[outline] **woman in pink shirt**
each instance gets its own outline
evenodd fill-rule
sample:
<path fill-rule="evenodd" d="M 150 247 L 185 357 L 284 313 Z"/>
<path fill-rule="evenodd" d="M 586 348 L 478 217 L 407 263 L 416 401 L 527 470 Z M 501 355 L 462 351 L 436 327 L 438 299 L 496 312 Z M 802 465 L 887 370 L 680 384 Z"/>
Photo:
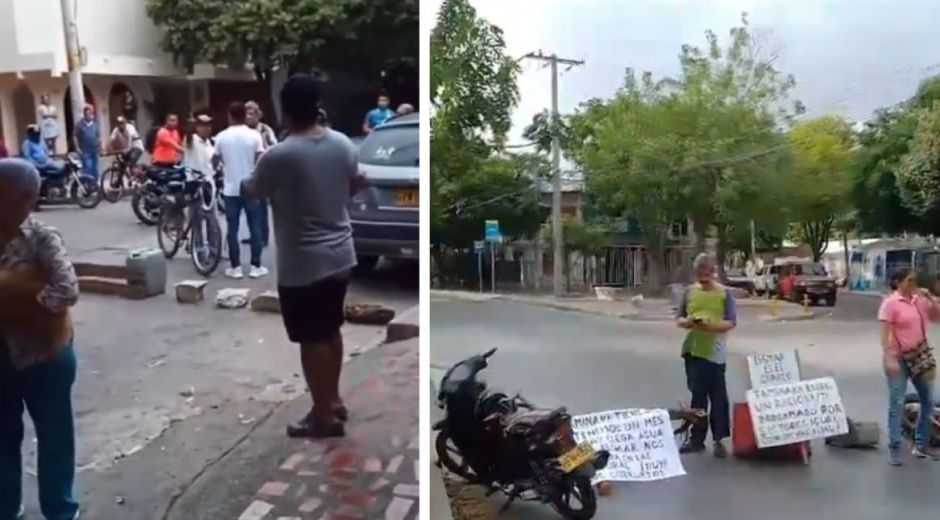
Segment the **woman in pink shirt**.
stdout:
<path fill-rule="evenodd" d="M 918 458 L 936 458 L 929 448 L 932 435 L 933 385 L 933 370 L 928 371 L 919 377 L 913 377 L 910 360 L 905 358 L 927 342 L 926 332 L 929 321 L 940 319 L 940 304 L 928 290 L 917 287 L 914 273 L 907 267 L 892 273 L 891 286 L 894 292 L 883 301 L 879 311 L 878 318 L 882 325 L 881 342 L 884 353 L 884 367 L 888 382 L 889 394 L 888 428 L 889 438 L 889 465 L 901 466 L 902 418 L 908 379 L 912 383 L 918 394 L 922 412 L 919 417 L 912 455 Z"/>

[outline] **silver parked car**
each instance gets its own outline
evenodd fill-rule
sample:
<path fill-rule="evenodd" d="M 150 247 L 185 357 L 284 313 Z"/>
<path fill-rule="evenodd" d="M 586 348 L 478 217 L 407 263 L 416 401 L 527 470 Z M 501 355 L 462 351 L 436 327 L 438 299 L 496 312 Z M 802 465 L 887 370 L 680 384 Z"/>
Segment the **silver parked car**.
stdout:
<path fill-rule="evenodd" d="M 353 228 L 353 236 L 361 270 L 373 268 L 380 257 L 399 259 L 418 259 L 419 251 L 419 119 L 417 112 L 391 119 L 371 132 L 359 145 L 360 170 L 369 186 L 355 195 L 351 201 L 349 210 Z"/>

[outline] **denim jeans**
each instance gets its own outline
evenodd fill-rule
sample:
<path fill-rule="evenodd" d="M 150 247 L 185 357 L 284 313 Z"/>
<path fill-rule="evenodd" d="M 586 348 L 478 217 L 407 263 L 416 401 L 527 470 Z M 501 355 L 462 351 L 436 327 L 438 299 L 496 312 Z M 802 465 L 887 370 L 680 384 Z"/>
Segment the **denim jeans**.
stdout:
<path fill-rule="evenodd" d="M 14 371 L 5 348 L 0 341 L 0 436 L 0 520 L 15 520 L 22 498 L 22 466 L 21 447 L 24 436 L 23 411 L 28 411 L 35 426 L 37 439 L 39 500 L 43 516 L 49 520 L 72 520 L 78 512 L 78 505 L 73 494 L 75 471 L 75 436 L 71 392 L 76 375 L 76 359 L 73 347 L 69 346 L 50 359 L 21 371 Z"/>
<path fill-rule="evenodd" d="M 710 426 L 713 440 L 717 442 L 730 436 L 730 408 L 725 379 L 726 365 L 695 357 L 689 355 L 685 357 L 685 366 L 688 388 L 692 395 L 690 406 L 694 408 L 708 410 L 709 414 L 709 422 L 701 421 L 692 428 L 690 442 L 695 445 L 703 445 Z"/>
<path fill-rule="evenodd" d="M 83 173 L 90 176 L 97 178 L 99 174 L 99 157 L 97 149 L 96 151 L 81 151 L 81 161 Z"/>
<path fill-rule="evenodd" d="M 259 203 L 260 204 L 259 215 L 260 222 L 259 222 L 262 244 L 263 248 L 267 248 L 269 245 L 270 232 L 269 213 L 269 205 L 267 199 L 261 199 Z"/>
<path fill-rule="evenodd" d="M 261 266 L 262 244 L 262 233 L 260 227 L 260 219 L 261 203 L 256 200 L 249 200 L 240 196 L 225 196 L 225 209 L 227 225 L 227 238 L 231 267 L 236 268 L 241 266 L 241 246 L 239 238 L 239 230 L 242 212 L 244 211 L 248 225 L 251 257 L 251 265 L 257 267 Z"/>
<path fill-rule="evenodd" d="M 932 413 L 934 405 L 933 396 L 933 382 L 923 380 L 912 380 L 906 362 L 900 361 L 901 370 L 897 376 L 887 378 L 889 392 L 888 421 L 889 446 L 896 449 L 900 447 L 902 442 L 902 419 L 904 412 L 904 402 L 907 389 L 907 381 L 911 381 L 918 395 L 921 407 L 914 441 L 920 444 L 929 445 L 932 434 Z"/>

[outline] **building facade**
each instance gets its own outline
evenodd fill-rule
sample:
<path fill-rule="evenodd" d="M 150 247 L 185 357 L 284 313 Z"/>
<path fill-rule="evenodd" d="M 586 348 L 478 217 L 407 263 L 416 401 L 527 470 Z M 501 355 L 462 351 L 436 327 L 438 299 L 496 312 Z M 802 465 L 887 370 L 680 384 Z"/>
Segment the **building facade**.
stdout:
<path fill-rule="evenodd" d="M 160 50 L 161 33 L 145 13 L 145 0 L 72 0 L 78 29 L 86 103 L 93 104 L 104 135 L 109 133 L 117 117 L 124 116 L 133 121 L 142 133 L 167 112 L 188 113 L 195 107 L 209 106 L 210 91 L 221 85 L 249 85 L 250 77 L 209 66 L 197 66 L 193 74 L 188 75 L 175 66 L 170 56 Z M 60 0 L 6 0 L 0 3 L 0 135 L 12 154 L 19 150 L 28 124 L 36 123 L 41 97 L 46 94 L 56 109 L 60 132 L 56 153 L 66 153 L 73 123 L 68 78 L 68 63 Z"/>

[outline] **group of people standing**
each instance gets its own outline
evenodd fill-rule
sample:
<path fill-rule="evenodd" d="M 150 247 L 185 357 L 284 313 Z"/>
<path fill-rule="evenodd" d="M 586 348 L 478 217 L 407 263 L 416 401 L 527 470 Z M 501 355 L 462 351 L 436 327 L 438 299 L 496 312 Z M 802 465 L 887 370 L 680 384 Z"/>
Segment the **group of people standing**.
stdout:
<path fill-rule="evenodd" d="M 912 386 L 920 405 L 919 417 L 913 433 L 911 455 L 918 459 L 940 460 L 931 448 L 934 438 L 934 383 L 937 363 L 927 336 L 929 323 L 940 321 L 940 301 L 927 289 L 918 287 L 916 274 L 910 268 L 901 268 L 890 275 L 891 292 L 881 303 L 877 318 L 881 326 L 880 342 L 883 354 L 883 366 L 888 392 L 887 428 L 888 432 L 888 463 L 900 467 L 903 463 L 903 421 L 908 390 Z M 691 407 L 708 411 L 709 419 L 694 426 L 689 441 L 679 449 L 681 453 L 694 453 L 704 451 L 707 432 L 710 428 L 716 457 L 725 457 L 728 453 L 723 441 L 731 435 L 729 402 L 726 384 L 726 360 L 727 334 L 736 327 L 737 313 L 733 294 L 715 280 L 716 266 L 713 257 L 703 254 L 696 258 L 693 267 L 697 281 L 686 289 L 677 313 L 677 325 L 688 331 L 682 347 L 688 388 L 691 394 Z"/>
<path fill-rule="evenodd" d="M 309 412 L 286 429 L 289 436 L 317 438 L 344 436 L 349 413 L 338 390 L 345 351 L 341 331 L 345 318 L 345 296 L 356 258 L 347 206 L 353 194 L 365 185 L 358 169 L 357 149 L 347 136 L 328 127 L 319 105 L 321 82 L 312 76 L 296 76 L 287 81 L 280 95 L 288 137 L 276 145 L 269 138 L 273 132 L 260 126 L 260 112 L 254 104 L 234 103 L 228 109 L 229 127 L 212 139 L 210 117 L 203 112 L 193 115 L 193 131 L 182 135 L 175 116 L 167 117 L 155 145 L 161 147 L 158 157 L 202 168 L 219 165 L 225 173 L 225 192 L 232 216 L 243 211 L 257 215 L 261 199 L 271 200 L 277 244 L 277 282 L 283 321 L 290 341 L 299 345 L 302 369 L 313 401 Z M 68 314 L 79 298 L 77 277 L 59 233 L 30 215 L 39 196 L 40 173 L 28 159 L 0 158 L 0 520 L 13 520 L 23 517 L 21 445 L 24 439 L 23 412 L 28 411 L 35 425 L 37 439 L 39 498 L 42 515 L 49 519 L 76 520 L 80 507 L 74 496 L 75 460 L 75 429 L 71 395 L 77 372 L 74 330 Z M 257 218 L 248 218 L 253 229 L 252 268 L 260 268 L 261 234 Z"/>

